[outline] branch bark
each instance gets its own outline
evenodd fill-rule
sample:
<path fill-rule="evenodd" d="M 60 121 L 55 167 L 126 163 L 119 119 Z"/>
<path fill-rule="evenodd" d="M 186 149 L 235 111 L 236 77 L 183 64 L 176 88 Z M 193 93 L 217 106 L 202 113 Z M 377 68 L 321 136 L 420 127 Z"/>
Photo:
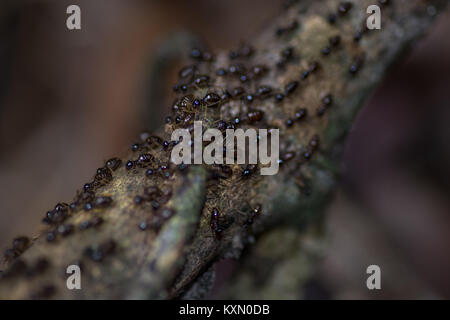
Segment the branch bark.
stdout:
<path fill-rule="evenodd" d="M 374 1 L 355 1 L 352 7 L 338 13 L 339 0 L 293 2 L 265 31 L 248 42 L 253 49 L 249 57 L 244 47 L 235 58 L 227 52 L 218 52 L 211 60 L 205 50 L 194 60 L 195 72 L 179 82 L 188 86 L 187 92 L 180 91 L 171 121 L 160 134 L 162 141 L 170 141 L 170 134 L 175 128 L 191 126 L 194 119 L 203 121 L 207 127 L 217 127 L 222 119 L 229 124 L 238 116 L 241 128 L 280 128 L 280 154 L 284 160 L 277 176 L 262 176 L 256 173 L 247 178 L 243 174 L 244 167 L 237 165 L 227 167 L 195 165 L 180 169 L 169 164 L 171 145 L 165 146 L 157 139 L 144 134 L 136 149 L 118 160 L 109 162 L 97 172 L 93 181 L 77 194 L 72 205 L 62 204 L 47 214 L 48 226 L 29 242 L 24 238 L 17 240 L 7 253 L 8 267 L 1 275 L 0 298 L 105 298 L 167 298 L 180 297 L 218 260 L 224 257 L 238 258 L 253 236 L 283 222 L 301 229 L 320 219 L 338 177 L 339 160 L 344 140 L 357 112 L 385 72 L 407 47 L 427 30 L 436 15 L 447 6 L 448 1 L 434 0 L 386 1 L 387 5 L 382 5 L 382 29 L 374 31 L 365 30 L 366 7 Z M 67 290 L 65 269 L 73 263 L 82 267 L 82 290 Z M 193 107 L 191 99 L 202 99 L 210 91 L 223 96 L 225 90 L 233 96 L 222 99 L 217 107 Z M 210 225 L 212 208 L 218 208 L 223 229 L 219 238 Z M 254 95 L 253 103 L 232 95 L 237 86 Z M 246 115 L 255 109 L 263 112 L 263 120 L 252 122 Z M 250 226 L 248 221 L 256 204 L 262 204 L 262 209 Z M 265 97 L 255 94 L 260 86 L 271 87 L 273 92 Z M 336 22 L 330 23 L 328 16 L 336 12 Z M 222 76 L 216 72 L 221 68 L 228 69 L 227 74 Z M 302 109 L 306 110 L 306 116 L 295 116 Z M 276 99 L 276 93 L 284 93 L 282 101 Z M 188 94 L 195 98 L 184 100 Z M 355 42 L 355 35 L 362 38 Z"/>

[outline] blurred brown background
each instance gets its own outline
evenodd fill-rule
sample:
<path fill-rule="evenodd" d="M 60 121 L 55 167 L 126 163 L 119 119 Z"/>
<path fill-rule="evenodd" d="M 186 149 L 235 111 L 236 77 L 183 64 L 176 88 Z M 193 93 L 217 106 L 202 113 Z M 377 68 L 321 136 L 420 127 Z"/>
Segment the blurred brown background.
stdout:
<path fill-rule="evenodd" d="M 59 201 L 69 202 L 82 185 L 107 158 L 121 153 L 142 129 L 153 126 L 164 118 L 164 108 L 171 101 L 170 88 L 176 68 L 167 68 L 156 84 L 150 76 L 151 66 L 161 51 L 177 39 L 190 42 L 186 30 L 202 39 L 213 49 L 235 47 L 242 40 L 249 38 L 281 11 L 282 0 L 203 0 L 197 1 L 91 0 L 15 0 L 0 3 L 0 134 L 0 248 L 5 248 L 13 237 L 19 234 L 32 234 L 43 215 Z M 417 298 L 450 297 L 450 254 L 450 165 L 450 14 L 445 14 L 428 34 L 395 68 L 363 109 L 350 135 L 343 161 L 343 184 L 328 212 L 328 248 L 323 262 L 317 270 L 317 284 L 322 297 L 345 298 Z M 366 266 L 377 263 L 382 269 L 382 291 L 370 292 L 365 288 Z M 65 24 L 68 4 L 78 4 L 82 11 L 82 31 L 67 31 Z M 157 85 L 158 92 L 152 94 L 150 88 Z"/>

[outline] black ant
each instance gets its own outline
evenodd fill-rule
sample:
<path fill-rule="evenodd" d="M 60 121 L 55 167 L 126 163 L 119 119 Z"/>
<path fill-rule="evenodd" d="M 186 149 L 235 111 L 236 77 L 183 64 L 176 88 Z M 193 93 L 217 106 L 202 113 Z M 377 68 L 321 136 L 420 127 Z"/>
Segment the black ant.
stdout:
<path fill-rule="evenodd" d="M 259 216 L 261 213 L 262 209 L 262 205 L 260 204 L 256 204 L 256 206 L 251 210 L 250 215 L 244 223 L 243 225 L 244 227 L 248 227 L 249 225 L 253 224 L 255 218 Z"/>
<path fill-rule="evenodd" d="M 26 276 L 29 277 L 33 277 L 44 272 L 49 268 L 50 264 L 50 262 L 44 257 L 39 257 L 36 261 L 35 263 L 30 266 L 29 267 L 27 271 L 26 269 Z"/>
<path fill-rule="evenodd" d="M 254 78 L 258 78 L 265 74 L 268 70 L 268 68 L 262 65 L 255 65 L 251 70 L 251 77 Z"/>
<path fill-rule="evenodd" d="M 253 124 L 262 120 L 264 115 L 264 112 L 259 110 L 255 110 L 253 111 L 249 111 L 247 114 L 247 121 L 249 124 Z"/>
<path fill-rule="evenodd" d="M 337 15 L 333 13 L 332 13 L 330 14 L 329 14 L 328 18 L 328 22 L 331 24 L 335 24 L 337 19 Z"/>
<path fill-rule="evenodd" d="M 149 186 L 144 189 L 144 194 L 135 196 L 133 200 L 136 205 L 140 205 L 144 203 L 145 202 L 152 202 L 152 205 L 155 210 L 159 207 L 159 202 L 155 200 L 160 198 L 163 193 L 158 187 L 154 186 Z M 164 195 L 167 196 L 167 194 Z"/>
<path fill-rule="evenodd" d="M 10 261 L 19 256 L 28 248 L 31 243 L 30 238 L 23 236 L 14 239 L 12 248 L 6 250 L 4 255 L 6 260 L 6 261 Z"/>
<path fill-rule="evenodd" d="M 134 165 L 134 162 L 132 160 L 128 160 L 130 161 L 127 161 L 126 165 L 126 169 L 129 170 L 133 169 Z"/>
<path fill-rule="evenodd" d="M 111 170 L 114 171 L 118 169 L 122 162 L 119 158 L 111 158 L 106 162 L 105 166 Z"/>
<path fill-rule="evenodd" d="M 58 226 L 57 231 L 58 233 L 64 237 L 70 235 L 74 230 L 74 226 L 71 224 L 62 224 Z"/>
<path fill-rule="evenodd" d="M 296 157 L 296 153 L 294 152 L 287 152 L 282 155 L 278 162 L 280 166 Z"/>
<path fill-rule="evenodd" d="M 236 98 L 240 96 L 245 93 L 245 92 L 244 88 L 240 87 L 235 87 L 237 88 L 232 89 L 231 96 L 234 98 Z"/>
<path fill-rule="evenodd" d="M 248 164 L 244 169 L 241 174 L 242 178 L 248 178 L 254 174 L 257 171 L 258 167 L 257 165 L 253 164 Z"/>
<path fill-rule="evenodd" d="M 105 208 L 111 205 L 113 201 L 111 197 L 107 196 L 99 196 L 94 198 L 93 203 L 94 207 L 99 208 Z"/>
<path fill-rule="evenodd" d="M 289 24 L 284 27 L 281 27 L 277 28 L 275 34 L 279 37 L 284 34 L 293 30 L 298 27 L 299 24 L 298 24 L 297 20 L 294 20 L 289 23 Z"/>
<path fill-rule="evenodd" d="M 197 60 L 202 61 L 209 62 L 213 60 L 213 54 L 207 51 L 203 51 L 199 49 L 195 48 L 191 50 L 190 56 L 191 58 Z"/>
<path fill-rule="evenodd" d="M 186 78 L 190 79 L 194 76 L 197 71 L 197 67 L 195 65 L 192 65 L 184 67 L 179 71 L 178 75 L 180 79 L 186 79 Z"/>
<path fill-rule="evenodd" d="M 221 100 L 221 97 L 217 94 L 213 92 L 209 92 L 211 93 L 207 93 L 205 97 L 203 99 L 204 102 L 206 103 L 207 107 L 214 107 L 218 105 Z"/>
<path fill-rule="evenodd" d="M 341 16 L 343 16 L 347 14 L 353 6 L 354 5 L 350 2 L 343 2 L 339 4 L 338 9 L 338 14 Z"/>
<path fill-rule="evenodd" d="M 140 148 L 141 147 L 140 144 L 136 143 L 135 143 L 131 145 L 131 150 L 134 152 L 138 151 Z"/>
<path fill-rule="evenodd" d="M 309 73 L 313 73 L 317 71 L 319 69 L 320 65 L 318 62 L 314 61 L 309 65 L 308 70 Z"/>
<path fill-rule="evenodd" d="M 262 99 L 269 97 L 272 91 L 272 88 L 268 86 L 263 85 L 263 86 L 258 87 L 257 92 L 257 96 Z"/>
<path fill-rule="evenodd" d="M 326 56 L 330 54 L 333 48 L 335 48 L 339 46 L 341 38 L 337 35 L 330 38 L 329 39 L 329 44 L 323 48 L 322 49 L 322 55 Z"/>
<path fill-rule="evenodd" d="M 228 71 L 231 74 L 240 75 L 245 74 L 247 70 L 245 66 L 243 64 L 239 63 L 235 64 L 233 64 L 229 66 Z"/>
<path fill-rule="evenodd" d="M 297 81 L 292 81 L 288 83 L 285 88 L 285 96 L 286 96 L 294 92 L 297 88 L 299 84 L 299 82 Z"/>
<path fill-rule="evenodd" d="M 327 94 L 322 98 L 322 102 L 321 106 L 317 109 L 317 114 L 319 117 L 323 115 L 325 113 L 326 109 L 333 105 L 333 97 L 331 94 Z"/>
<path fill-rule="evenodd" d="M 112 178 L 112 173 L 110 169 L 106 167 L 101 167 L 103 168 L 98 168 L 94 177 L 94 182 L 95 186 L 99 186 L 104 185 L 111 181 L 113 177 Z"/>
<path fill-rule="evenodd" d="M 217 165 L 213 165 L 209 170 L 209 175 L 208 180 L 215 181 L 222 179 L 229 179 L 231 178 L 233 173 L 231 168 L 228 166 L 221 164 Z"/>
<path fill-rule="evenodd" d="M 217 208 L 213 208 L 211 212 L 210 223 L 211 230 L 215 233 L 216 239 L 221 239 L 224 230 L 225 230 L 234 222 L 234 218 L 232 217 L 228 217 L 225 222 L 221 219 L 219 211 Z"/>
<path fill-rule="evenodd" d="M 318 135 L 314 135 L 311 139 L 304 153 L 303 152 L 303 156 L 305 160 L 309 160 L 312 156 L 314 152 L 315 151 L 316 151 L 319 146 L 319 137 Z"/>
<path fill-rule="evenodd" d="M 298 110 L 297 110 L 294 117 L 296 121 L 299 121 L 303 119 L 307 116 L 307 110 L 303 108 L 302 108 Z"/>
<path fill-rule="evenodd" d="M 350 67 L 349 68 L 349 72 L 351 75 L 355 75 L 360 69 L 364 61 L 364 56 L 362 55 L 355 57 Z"/>
<path fill-rule="evenodd" d="M 280 55 L 280 59 L 277 63 L 277 66 L 280 68 L 284 67 L 286 63 L 290 61 L 293 58 L 294 54 L 294 49 L 291 47 L 290 47 L 283 49 Z"/>
<path fill-rule="evenodd" d="M 154 160 L 154 156 L 150 154 L 146 153 L 142 153 L 144 154 L 140 154 L 136 162 L 134 163 L 138 164 L 136 165 L 142 168 L 147 166 L 150 162 Z"/>
<path fill-rule="evenodd" d="M 253 54 L 254 50 L 252 46 L 244 44 L 240 44 L 242 45 L 236 50 L 232 50 L 230 53 L 230 59 L 235 59 L 240 57 L 244 58 L 248 58 L 249 57 Z"/>
<path fill-rule="evenodd" d="M 53 224 L 57 224 L 62 222 L 68 217 L 69 209 L 68 211 L 69 206 L 67 204 L 63 203 L 59 203 L 55 206 L 54 210 L 48 211 L 46 215 L 43 219 L 43 223 L 51 225 Z M 84 192 L 80 195 L 81 199 L 85 193 L 91 194 L 90 190 L 89 192 Z"/>

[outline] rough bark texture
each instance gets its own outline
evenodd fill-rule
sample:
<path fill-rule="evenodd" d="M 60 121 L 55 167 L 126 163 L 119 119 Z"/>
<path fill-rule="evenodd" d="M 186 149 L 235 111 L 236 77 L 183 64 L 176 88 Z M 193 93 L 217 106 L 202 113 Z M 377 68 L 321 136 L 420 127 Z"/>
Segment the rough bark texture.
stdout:
<path fill-rule="evenodd" d="M 62 204 L 49 213 L 45 229 L 28 243 L 26 238 L 17 239 L 6 255 L 8 266 L 1 275 L 0 298 L 143 298 L 199 297 L 212 282 L 211 265 L 223 257 L 239 258 L 243 249 L 256 235 L 280 223 L 288 223 L 293 232 L 272 233 L 265 239 L 261 248 L 274 248 L 274 244 L 298 248 L 302 240 L 296 233 L 319 220 L 337 179 L 339 159 L 345 137 L 358 110 L 384 73 L 404 49 L 427 29 L 435 17 L 449 2 L 440 0 L 382 1 L 382 30 L 364 30 L 366 9 L 373 1 L 354 1 L 352 7 L 339 11 L 339 0 L 293 2 L 275 22 L 247 44 L 252 48 L 249 55 L 246 45 L 237 51 L 237 57 L 231 57 L 229 52 L 217 52 L 211 60 L 204 49 L 193 61 L 195 72 L 180 79 L 180 86 L 187 85 L 187 92 L 180 87 L 171 122 L 166 125 L 160 140 L 144 134 L 135 150 L 122 157 L 120 163 L 111 161 L 98 171 L 93 181 L 79 192 L 71 205 Z M 165 147 L 163 141 L 169 141 L 172 129 L 191 126 L 194 120 L 202 120 L 205 128 L 229 126 L 237 116 L 240 120 L 238 128 L 280 128 L 280 152 L 283 162 L 276 176 L 260 176 L 258 170 L 247 176 L 243 165 L 213 166 L 195 165 L 180 169 L 169 162 L 172 143 Z M 82 267 L 82 290 L 67 290 L 65 269 L 73 263 Z M 223 98 L 214 106 L 204 97 L 213 91 Z M 271 87 L 271 93 L 263 95 L 256 94 L 261 86 Z M 215 207 L 219 212 L 219 219 L 211 224 L 211 212 Z M 255 117 L 252 111 L 263 111 L 262 119 Z M 216 73 L 221 67 L 228 71 L 224 76 Z M 243 87 L 245 94 L 237 95 L 236 87 Z M 253 217 L 253 211 L 259 203 L 262 209 Z M 336 22 L 330 23 L 329 14 L 336 14 Z M 294 262 L 309 261 L 308 254 Z M 254 95 L 252 103 L 245 98 L 249 93 Z M 305 276 L 297 278 L 294 283 L 304 282 Z M 282 101 L 276 101 L 279 93 L 284 95 Z M 223 230 L 218 237 L 217 225 Z M 200 104 L 195 106 L 194 99 L 199 99 Z M 362 39 L 353 40 L 358 33 Z M 225 98 L 225 90 L 232 95 Z M 151 167 L 153 174 L 146 174 Z"/>

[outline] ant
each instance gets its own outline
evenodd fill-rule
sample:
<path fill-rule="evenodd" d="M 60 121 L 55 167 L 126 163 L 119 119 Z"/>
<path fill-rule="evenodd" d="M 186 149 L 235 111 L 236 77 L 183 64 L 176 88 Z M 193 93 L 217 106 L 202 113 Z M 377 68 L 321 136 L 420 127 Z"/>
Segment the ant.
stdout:
<path fill-rule="evenodd" d="M 243 170 L 241 174 L 241 177 L 244 178 L 248 178 L 254 174 L 257 171 L 258 167 L 259 166 L 252 164 L 248 164 Z"/>
<path fill-rule="evenodd" d="M 221 219 L 219 211 L 217 208 L 213 208 L 211 212 L 210 223 L 211 230 L 214 232 L 216 239 L 220 240 L 222 236 L 224 230 L 225 230 L 234 222 L 234 218 L 232 217 L 228 217 L 225 222 Z"/>
<path fill-rule="evenodd" d="M 251 209 L 250 217 L 248 217 L 246 221 L 245 221 L 243 225 L 245 228 L 252 224 L 253 224 L 255 218 L 259 216 L 261 213 L 262 209 L 262 205 L 258 203 L 255 207 Z"/>
<path fill-rule="evenodd" d="M 122 162 L 119 158 L 112 158 L 107 161 L 106 162 L 105 167 L 109 168 L 110 170 L 114 171 L 118 169 Z"/>

